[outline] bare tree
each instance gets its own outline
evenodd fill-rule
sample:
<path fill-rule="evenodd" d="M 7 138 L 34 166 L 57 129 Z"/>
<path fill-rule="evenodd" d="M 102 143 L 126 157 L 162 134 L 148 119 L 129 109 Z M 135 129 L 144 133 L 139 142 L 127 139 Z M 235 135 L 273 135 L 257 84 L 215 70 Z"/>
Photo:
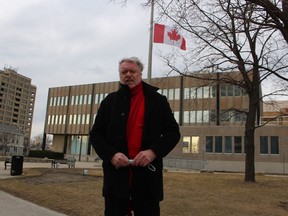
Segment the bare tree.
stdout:
<path fill-rule="evenodd" d="M 274 26 L 267 25 L 270 19 L 257 5 L 249 3 L 243 0 L 214 0 L 210 1 L 188 0 L 167 1 L 157 0 L 160 17 L 167 19 L 166 22 L 171 21 L 174 25 L 178 25 L 188 36 L 188 40 L 193 42 L 187 54 L 183 54 L 175 55 L 175 53 L 163 57 L 167 64 L 175 71 L 186 76 L 190 76 L 195 78 L 199 78 L 199 73 L 208 70 L 212 73 L 216 72 L 221 74 L 221 82 L 239 86 L 247 92 L 249 99 L 249 111 L 246 113 L 247 117 L 245 125 L 245 148 L 246 152 L 245 167 L 245 181 L 255 182 L 255 161 L 254 157 L 255 149 L 254 141 L 255 129 L 260 126 L 258 121 L 259 113 L 259 106 L 263 98 L 261 96 L 261 83 L 271 77 L 275 77 L 287 81 L 286 75 L 287 67 L 287 43 L 283 43 Z M 236 79 L 231 75 L 231 71 L 240 73 L 241 77 Z M 175 64 L 180 58 L 183 58 L 184 66 Z M 213 81 L 213 76 L 210 77 L 211 81 Z M 278 89 L 275 93 L 280 93 Z"/>
<path fill-rule="evenodd" d="M 30 145 L 30 149 L 37 150 L 41 150 L 43 145 L 43 136 L 44 135 L 40 134 L 36 136 L 35 136 L 31 142 Z M 51 145 L 53 141 L 52 137 L 50 136 L 46 136 L 46 141 L 45 139 L 46 145 L 45 144 L 46 150 L 51 147 Z"/>
<path fill-rule="evenodd" d="M 259 6 L 269 14 L 270 18 L 269 22 L 267 22 L 267 24 L 280 31 L 287 43 L 288 43 L 288 0 L 247 0 L 247 2 L 250 2 L 255 4 Z"/>

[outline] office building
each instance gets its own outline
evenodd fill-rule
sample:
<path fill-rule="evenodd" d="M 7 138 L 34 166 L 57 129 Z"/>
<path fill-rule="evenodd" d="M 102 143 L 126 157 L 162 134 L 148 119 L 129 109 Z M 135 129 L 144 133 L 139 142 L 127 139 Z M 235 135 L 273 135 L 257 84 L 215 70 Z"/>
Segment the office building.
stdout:
<path fill-rule="evenodd" d="M 151 84 L 159 88 L 159 92 L 167 97 L 176 119 L 179 123 L 182 137 L 176 147 L 164 160 L 165 166 L 188 169 L 202 169 L 224 171 L 245 171 L 245 155 L 244 134 L 246 117 L 241 111 L 248 111 L 249 105 L 248 97 L 245 91 L 237 86 L 221 82 L 221 74 L 214 74 L 213 80 L 204 78 L 212 75 L 204 73 L 200 75 L 203 79 L 180 76 L 156 78 L 151 79 Z M 53 135 L 53 147 L 55 151 L 63 152 L 67 155 L 73 155 L 79 160 L 90 160 L 97 157 L 89 141 L 88 135 L 92 126 L 100 104 L 103 98 L 112 91 L 116 91 L 119 87 L 119 81 L 112 82 L 50 88 L 48 94 L 47 108 L 44 133 Z M 275 173 L 287 173 L 288 167 L 287 160 L 288 150 L 287 145 L 288 141 L 287 126 L 283 125 L 269 125 L 258 128 L 255 133 L 255 153 L 256 171 Z M 263 104 L 260 103 L 258 116 L 263 116 Z M 228 76 L 240 77 L 236 72 Z"/>

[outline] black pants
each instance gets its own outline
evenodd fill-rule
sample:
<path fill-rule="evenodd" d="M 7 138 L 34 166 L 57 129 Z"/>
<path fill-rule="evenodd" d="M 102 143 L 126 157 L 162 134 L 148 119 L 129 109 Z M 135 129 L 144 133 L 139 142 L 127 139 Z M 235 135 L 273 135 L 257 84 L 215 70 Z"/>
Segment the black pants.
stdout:
<path fill-rule="evenodd" d="M 130 206 L 132 206 L 133 210 L 134 216 L 160 216 L 160 208 L 159 201 L 154 201 L 150 199 L 147 197 L 140 197 L 142 198 L 136 200 L 111 198 L 109 197 L 110 198 L 105 198 L 105 216 L 126 216 Z"/>

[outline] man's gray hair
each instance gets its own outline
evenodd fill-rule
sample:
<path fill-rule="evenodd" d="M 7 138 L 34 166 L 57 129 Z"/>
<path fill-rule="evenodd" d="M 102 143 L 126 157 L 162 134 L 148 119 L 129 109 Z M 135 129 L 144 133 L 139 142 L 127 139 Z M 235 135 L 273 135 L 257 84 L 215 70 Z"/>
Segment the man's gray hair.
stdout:
<path fill-rule="evenodd" d="M 138 57 L 130 57 L 128 58 L 124 58 L 121 60 L 120 60 L 119 64 L 119 68 L 120 70 L 120 65 L 124 62 L 131 62 L 137 64 L 141 72 L 143 71 L 144 67 L 143 63 L 142 63 Z"/>

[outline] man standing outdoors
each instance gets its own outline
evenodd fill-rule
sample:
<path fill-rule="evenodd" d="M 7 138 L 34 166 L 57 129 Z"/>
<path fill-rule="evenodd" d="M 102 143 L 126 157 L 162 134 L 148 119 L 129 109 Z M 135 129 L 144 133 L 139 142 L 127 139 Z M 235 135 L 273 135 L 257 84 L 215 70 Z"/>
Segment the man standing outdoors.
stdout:
<path fill-rule="evenodd" d="M 174 117 L 166 97 L 163 96 L 157 92 L 158 88 L 152 86 L 142 81 L 142 72 L 144 67 L 141 61 L 136 57 L 122 59 L 119 63 L 120 89 L 108 95 L 101 103 L 92 129 L 90 132 L 90 141 L 93 147 L 99 156 L 103 161 L 103 171 L 104 175 L 103 190 L 103 195 L 105 199 L 105 216 L 122 216 L 131 215 L 132 210 L 135 216 L 160 216 L 160 201 L 163 200 L 163 158 L 173 149 L 180 139 L 179 127 Z"/>

